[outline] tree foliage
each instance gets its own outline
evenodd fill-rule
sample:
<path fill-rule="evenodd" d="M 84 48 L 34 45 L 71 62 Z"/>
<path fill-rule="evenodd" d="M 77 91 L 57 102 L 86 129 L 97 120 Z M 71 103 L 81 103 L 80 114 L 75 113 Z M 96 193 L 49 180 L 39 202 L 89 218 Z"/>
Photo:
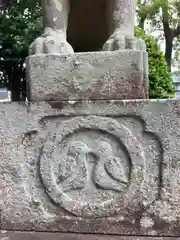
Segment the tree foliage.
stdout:
<path fill-rule="evenodd" d="M 16 0 L 17 2 L 5 9 L 1 10 L 0 38 L 0 70 L 1 74 L 0 79 L 0 87 L 4 86 L 9 88 L 12 92 L 12 96 L 13 100 L 20 100 L 25 93 L 25 74 L 24 63 L 25 59 L 28 54 L 28 47 L 31 42 L 35 39 L 40 32 L 42 27 L 42 15 L 40 5 L 38 1 L 26 0 Z"/>
<path fill-rule="evenodd" d="M 136 36 L 145 40 L 147 47 L 148 54 L 149 58 L 149 94 L 150 98 L 161 99 L 166 98 L 170 98 L 174 97 L 175 93 L 175 89 L 174 85 L 172 81 L 171 73 L 169 73 L 167 64 L 165 58 L 164 53 L 161 51 L 159 46 L 156 40 L 151 36 L 147 36 L 142 29 L 141 29 L 137 27 L 135 31 L 136 31 Z"/>
<path fill-rule="evenodd" d="M 138 0 L 138 15 L 139 27 L 143 28 L 144 29 L 146 19 L 147 20 L 151 20 L 151 26 L 153 31 L 157 31 L 157 30 L 163 33 L 163 36 L 162 36 L 165 40 L 165 55 L 166 61 L 168 65 L 169 71 L 171 71 L 172 59 L 172 55 L 173 49 L 175 52 L 176 60 L 177 60 L 179 56 L 177 46 L 179 45 L 180 27 L 180 0 Z"/>

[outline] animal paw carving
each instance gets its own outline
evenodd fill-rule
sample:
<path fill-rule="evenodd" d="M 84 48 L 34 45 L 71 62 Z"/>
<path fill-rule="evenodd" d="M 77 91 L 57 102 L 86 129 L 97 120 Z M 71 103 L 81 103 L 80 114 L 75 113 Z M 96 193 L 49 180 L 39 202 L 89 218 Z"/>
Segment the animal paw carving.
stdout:
<path fill-rule="evenodd" d="M 123 49 L 133 49 L 146 51 L 146 45 L 144 41 L 144 40 L 136 38 L 137 37 L 132 36 L 128 36 L 123 32 L 119 31 L 115 31 L 110 37 L 104 45 L 103 47 L 103 51 L 113 51 Z"/>
<path fill-rule="evenodd" d="M 56 53 L 67 54 L 73 54 L 74 52 L 73 48 L 71 46 L 61 34 L 55 31 L 51 30 L 51 32 L 45 33 L 39 37 L 35 39 L 33 43 L 30 45 L 29 50 L 29 55 L 40 54 Z"/>

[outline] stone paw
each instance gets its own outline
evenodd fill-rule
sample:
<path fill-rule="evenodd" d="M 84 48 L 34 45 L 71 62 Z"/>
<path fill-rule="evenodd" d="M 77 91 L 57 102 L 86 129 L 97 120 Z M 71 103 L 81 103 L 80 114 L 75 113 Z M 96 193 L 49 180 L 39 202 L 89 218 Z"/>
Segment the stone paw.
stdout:
<path fill-rule="evenodd" d="M 47 33 L 46 33 L 39 37 L 35 39 L 33 43 L 30 45 L 29 50 L 29 55 L 40 54 L 56 53 L 65 54 L 73 54 L 74 52 L 73 48 L 71 46 L 62 35 L 54 31 L 55 32 Z"/>
<path fill-rule="evenodd" d="M 103 47 L 103 51 L 113 51 L 122 49 L 128 49 L 141 50 L 146 51 L 146 45 L 144 40 L 143 39 L 139 39 L 133 36 L 128 36 L 121 32 L 117 31 L 113 33 L 104 45 Z"/>

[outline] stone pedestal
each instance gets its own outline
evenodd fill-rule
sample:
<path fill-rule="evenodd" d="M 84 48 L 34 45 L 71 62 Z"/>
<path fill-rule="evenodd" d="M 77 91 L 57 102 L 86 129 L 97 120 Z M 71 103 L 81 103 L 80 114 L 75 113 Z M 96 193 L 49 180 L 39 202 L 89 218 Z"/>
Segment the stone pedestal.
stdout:
<path fill-rule="evenodd" d="M 28 57 L 27 61 L 27 68 L 28 70 L 27 75 L 28 79 L 29 99 L 33 101 L 46 100 L 77 100 L 100 99 L 143 99 L 148 97 L 148 61 L 147 53 L 142 51 L 122 50 L 121 51 L 109 52 L 77 53 L 73 55 L 36 55 Z"/>
<path fill-rule="evenodd" d="M 179 161 L 180 139 L 180 101 L 129 100 L 128 98 L 142 98 L 147 96 L 147 82 L 146 53 L 138 51 L 121 51 L 117 52 L 77 54 L 72 56 L 48 55 L 33 56 L 27 59 L 30 103 L 5 103 L 0 105 L 0 202 L 1 212 L 0 221 L 1 237 L 7 237 L 12 240 L 23 239 L 49 238 L 54 239 L 94 239 L 91 234 L 96 234 L 95 239 L 129 240 L 136 239 L 172 239 L 160 237 L 178 237 L 180 233 L 179 223 L 180 215 Z"/>

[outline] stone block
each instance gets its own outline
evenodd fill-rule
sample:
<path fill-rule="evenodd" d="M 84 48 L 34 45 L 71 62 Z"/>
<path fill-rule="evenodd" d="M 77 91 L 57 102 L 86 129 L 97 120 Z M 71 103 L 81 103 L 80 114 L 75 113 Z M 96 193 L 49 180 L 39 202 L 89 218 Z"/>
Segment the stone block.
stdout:
<path fill-rule="evenodd" d="M 12 230 L 63 232 L 80 233 L 158 236 L 180 236 L 179 224 L 180 214 L 180 182 L 179 178 L 180 170 L 179 152 L 180 146 L 180 101 L 171 100 L 163 101 L 140 101 L 92 101 L 48 102 L 30 103 L 28 107 L 17 103 L 0 105 L 0 115 L 1 131 L 0 142 L 2 142 L 0 164 L 0 178 L 3 197 L 1 201 L 1 229 Z"/>
<path fill-rule="evenodd" d="M 148 62 L 148 57 L 146 52 L 141 51 L 121 50 L 122 51 L 106 52 L 100 52 L 78 53 L 71 55 L 60 55 L 54 54 L 29 56 L 26 61 L 27 65 L 27 77 L 29 93 L 28 95 L 28 99 L 33 101 L 40 100 L 76 100 L 99 99 L 143 99 L 148 97 L 148 68 L 147 70 Z"/>

